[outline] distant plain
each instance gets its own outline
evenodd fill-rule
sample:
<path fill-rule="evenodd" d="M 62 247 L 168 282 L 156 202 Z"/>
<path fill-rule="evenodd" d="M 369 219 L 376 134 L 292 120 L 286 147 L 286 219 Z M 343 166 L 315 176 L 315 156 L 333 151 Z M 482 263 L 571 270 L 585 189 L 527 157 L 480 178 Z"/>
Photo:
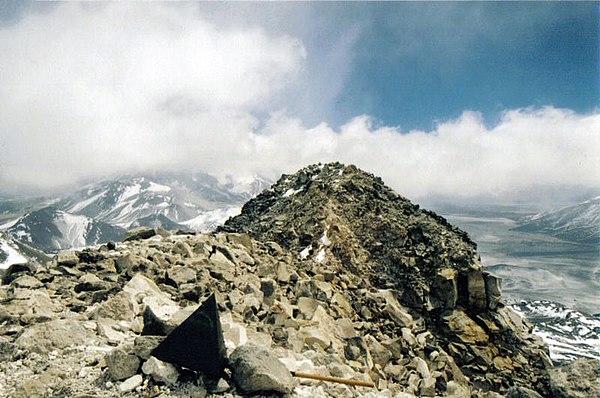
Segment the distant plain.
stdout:
<path fill-rule="evenodd" d="M 449 222 L 468 232 L 471 239 L 477 243 L 483 265 L 493 274 L 502 278 L 503 295 L 506 300 L 551 300 L 577 310 L 593 314 L 600 312 L 600 267 L 598 246 L 565 241 L 547 235 L 514 231 L 519 219 L 527 214 L 517 207 L 513 208 L 504 208 L 498 210 L 477 208 L 465 209 L 446 209 L 442 208 L 435 210 L 446 218 Z"/>

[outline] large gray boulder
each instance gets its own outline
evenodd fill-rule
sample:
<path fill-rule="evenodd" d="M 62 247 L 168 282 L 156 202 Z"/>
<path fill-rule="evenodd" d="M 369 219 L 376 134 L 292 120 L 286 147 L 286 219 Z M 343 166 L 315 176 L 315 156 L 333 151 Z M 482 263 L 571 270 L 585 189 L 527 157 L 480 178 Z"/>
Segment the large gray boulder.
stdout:
<path fill-rule="evenodd" d="M 57 349 L 63 349 L 70 346 L 79 346 L 84 344 L 94 338 L 95 336 L 92 332 L 82 326 L 81 322 L 69 319 L 59 319 L 39 324 L 35 324 L 26 329 L 16 341 L 18 347 L 35 353 L 46 354 Z"/>
<path fill-rule="evenodd" d="M 140 367 L 140 359 L 135 355 L 122 348 L 117 348 L 105 355 L 105 361 L 110 375 L 116 380 L 125 380 L 135 375 L 138 371 Z"/>
<path fill-rule="evenodd" d="M 290 393 L 292 389 L 294 381 L 290 372 L 280 360 L 268 351 L 256 345 L 248 344 L 239 347 L 234 350 L 230 357 L 230 365 L 233 371 L 233 378 L 240 389 L 247 393 L 252 393 L 262 391 L 273 391 L 283 393 Z"/>

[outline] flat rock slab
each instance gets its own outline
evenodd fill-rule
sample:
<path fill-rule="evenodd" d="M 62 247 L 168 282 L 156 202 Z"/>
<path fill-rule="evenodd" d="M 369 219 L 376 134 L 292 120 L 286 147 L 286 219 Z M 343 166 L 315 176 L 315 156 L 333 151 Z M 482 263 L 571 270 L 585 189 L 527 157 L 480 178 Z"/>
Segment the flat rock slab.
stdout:
<path fill-rule="evenodd" d="M 45 354 L 56 349 L 62 349 L 74 345 L 78 346 L 83 344 L 95 337 L 95 334 L 84 328 L 80 322 L 68 319 L 60 319 L 30 326 L 16 341 L 17 346 L 30 351 Z"/>
<path fill-rule="evenodd" d="M 122 242 L 137 240 L 147 239 L 152 237 L 157 234 L 155 229 L 148 227 L 139 227 L 132 230 L 126 232 Z"/>
<path fill-rule="evenodd" d="M 248 344 L 239 347 L 234 350 L 230 358 L 230 365 L 233 371 L 233 377 L 236 383 L 244 392 L 251 393 L 262 391 L 273 391 L 283 393 L 290 393 L 292 389 L 294 381 L 290 372 L 280 360 L 268 351 L 256 345 Z"/>

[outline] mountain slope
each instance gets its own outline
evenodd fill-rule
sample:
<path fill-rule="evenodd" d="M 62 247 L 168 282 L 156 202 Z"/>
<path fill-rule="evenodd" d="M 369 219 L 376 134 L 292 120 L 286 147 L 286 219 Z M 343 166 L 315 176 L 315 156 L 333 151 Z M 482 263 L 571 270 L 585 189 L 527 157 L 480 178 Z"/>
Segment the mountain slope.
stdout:
<path fill-rule="evenodd" d="M 10 239 L 0 234 L 0 269 L 5 269 L 9 267 L 14 264 L 25 264 L 28 260 L 18 249 Z"/>
<path fill-rule="evenodd" d="M 306 167 L 292 176 L 284 176 L 273 186 L 245 204 L 240 215 L 228 220 L 219 230 L 225 232 L 247 233 L 259 241 L 272 245 L 275 251 L 290 251 L 296 257 L 298 269 L 315 274 L 346 275 L 350 273 L 361 277 L 359 285 L 347 284 L 350 290 L 384 289 L 410 310 L 413 318 L 418 319 L 432 335 L 432 340 L 453 356 L 460 368 L 477 385 L 496 390 L 517 380 L 531 380 L 531 375 L 536 375 L 534 382 L 537 391 L 547 391 L 544 369 L 550 361 L 541 341 L 530 335 L 530 328 L 501 301 L 499 280 L 484 271 L 476 251 L 476 246 L 464 232 L 452 226 L 442 217 L 419 208 L 384 185 L 381 179 L 351 166 L 331 163 Z M 395 319 L 394 306 L 388 305 L 382 319 Z M 509 358 L 528 358 L 517 364 Z M 393 336 L 397 328 L 385 331 Z M 509 367 L 515 371 L 509 376 L 506 371 Z M 487 374 L 482 376 L 482 368 Z"/>
<path fill-rule="evenodd" d="M 124 229 L 107 224 L 82 215 L 76 215 L 59 210 L 54 207 L 50 206 L 33 212 L 28 213 L 20 218 L 10 227 L 4 231 L 15 240 L 43 251 L 49 253 L 71 248 L 77 248 L 104 243 L 110 240 L 122 240 Z"/>
<path fill-rule="evenodd" d="M 79 377 L 38 377 L 43 390 L 67 391 L 72 395 L 114 396 L 135 377 L 138 381 L 136 392 L 143 395 L 184 396 L 212 394 L 224 383 L 201 383 L 202 375 L 183 370 L 180 353 L 171 358 L 173 384 L 166 386 L 161 374 L 146 371 L 156 359 L 146 355 L 207 296 L 216 294 L 225 345 L 231 360 L 247 342 L 258 347 L 252 353 L 267 351 L 281 359 L 281 373 L 289 376 L 288 370 L 372 381 L 378 391 L 327 383 L 294 385 L 290 376 L 277 391 L 300 397 L 419 396 L 491 397 L 496 395 L 537 397 L 530 388 L 545 396 L 553 396 L 547 347 L 531 333 L 531 327 L 502 302 L 497 279 L 483 271 L 472 241 L 440 217 L 419 208 L 386 187 L 381 180 L 352 166 L 329 164 L 308 167 L 291 176 L 286 176 L 270 189 L 247 203 L 239 216 L 230 219 L 220 231 L 206 234 L 162 233 L 145 240 L 141 234 L 116 246 L 108 245 L 56 256 L 52 262 L 62 273 L 47 267 L 20 271 L 9 287 L 0 287 L 6 328 L 0 327 L 0 335 L 7 348 L 19 347 L 4 354 L 8 372 L 0 372 L 0 396 L 24 395 L 23 379 L 31 376 L 25 370 L 47 366 L 47 356 L 28 354 L 57 352 L 53 364 Z M 224 373 L 228 394 L 247 396 L 275 388 L 261 384 L 257 389 L 245 389 L 246 379 L 263 379 L 263 364 L 277 362 L 277 358 L 261 356 L 261 365 L 240 380 L 236 375 L 240 365 L 236 360 L 228 361 L 229 371 Z M 188 347 L 187 333 L 170 333 L 182 339 L 177 345 Z M 124 372 L 122 357 L 133 363 Z"/>
<path fill-rule="evenodd" d="M 600 233 L 600 196 L 587 201 L 571 206 L 566 207 L 537 214 L 526 218 L 521 221 L 521 225 L 514 229 L 520 231 L 541 233 L 549 235 L 565 240 L 588 244 L 598 244 Z"/>
<path fill-rule="evenodd" d="M 128 228 L 141 225 L 154 226 L 158 224 L 167 230 L 178 226 L 184 222 L 211 211 L 241 205 L 266 184 L 262 178 L 247 182 L 239 186 L 230 183 L 222 184 L 212 176 L 200 173 L 190 174 L 169 174 L 165 173 L 146 176 L 127 176 L 112 180 L 92 184 L 60 201 L 55 205 L 60 209 L 71 213 L 84 215 L 117 226 Z"/>
<path fill-rule="evenodd" d="M 429 274 L 434 273 L 438 267 L 450 267 L 465 270 L 477 263 L 476 246 L 465 233 L 447 223 L 445 219 L 430 212 L 422 210 L 384 185 L 381 179 L 350 166 L 335 163 L 308 167 L 292 176 L 284 176 L 272 187 L 244 205 L 240 215 L 227 221 L 222 230 L 248 233 L 257 238 L 274 241 L 304 258 L 313 258 L 336 267 L 352 266 L 363 271 L 368 270 L 376 277 L 386 278 L 392 275 L 412 279 L 406 281 L 409 289 L 413 289 L 420 273 Z M 398 271 L 411 266 L 417 265 L 418 274 L 406 274 Z"/>

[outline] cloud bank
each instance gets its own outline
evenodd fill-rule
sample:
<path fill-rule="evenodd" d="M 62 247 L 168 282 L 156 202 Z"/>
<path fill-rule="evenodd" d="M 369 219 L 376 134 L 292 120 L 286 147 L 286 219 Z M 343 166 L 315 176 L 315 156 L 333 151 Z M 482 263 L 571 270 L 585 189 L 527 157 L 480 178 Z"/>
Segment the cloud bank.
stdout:
<path fill-rule="evenodd" d="M 90 6 L 66 3 L 44 13 L 30 13 L 16 24 L 0 29 L 0 172 L 0 185 L 6 190 L 30 187 L 50 189 L 84 179 L 123 172 L 151 170 L 179 170 L 204 171 L 225 179 L 246 179 L 258 174 L 274 179 L 283 172 L 291 172 L 310 163 L 332 161 L 351 163 L 379 175 L 399 193 L 414 198 L 435 195 L 468 197 L 506 195 L 541 187 L 600 187 L 600 156 L 600 113 L 578 114 L 568 110 L 548 107 L 507 110 L 495 127 L 487 127 L 479 113 L 466 110 L 457 120 L 441 121 L 432 131 L 403 131 L 398 127 L 380 126 L 367 115 L 356 116 L 336 130 L 325 122 L 308 126 L 299 118 L 285 112 L 299 86 L 310 79 L 311 56 L 303 43 L 293 37 L 250 27 L 218 26 L 204 19 L 193 4 L 109 4 Z M 323 93 L 329 88 L 324 81 Z"/>

